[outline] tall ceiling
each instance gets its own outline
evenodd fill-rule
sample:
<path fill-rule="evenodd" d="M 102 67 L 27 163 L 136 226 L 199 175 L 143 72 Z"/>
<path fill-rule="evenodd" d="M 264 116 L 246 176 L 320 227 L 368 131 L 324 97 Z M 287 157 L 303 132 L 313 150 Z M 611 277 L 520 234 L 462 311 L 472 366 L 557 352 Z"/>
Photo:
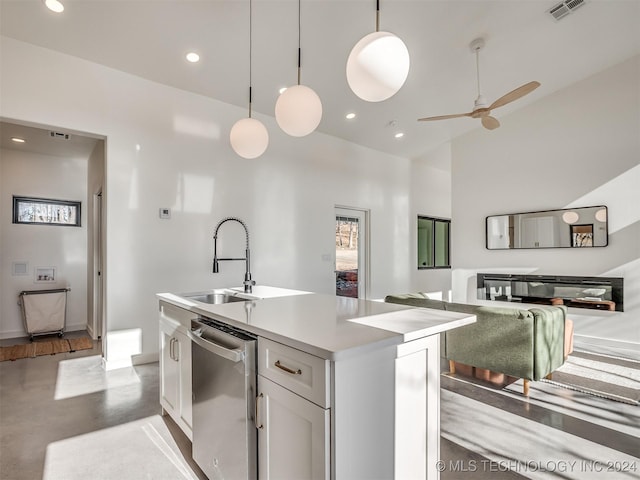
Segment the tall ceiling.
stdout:
<path fill-rule="evenodd" d="M 324 113 L 318 130 L 380 151 L 408 158 L 419 158 L 447 140 L 480 126 L 478 120 L 464 118 L 435 122 L 416 122 L 421 117 L 471 111 L 477 94 L 475 58 L 468 45 L 476 37 L 484 37 L 487 43 L 480 56 L 482 93 L 489 102 L 534 79 L 543 85 L 524 98 L 493 112 L 504 125 L 510 112 L 640 53 L 640 0 L 587 0 L 585 4 L 558 22 L 547 12 L 559 2 L 552 0 L 380 0 L 380 29 L 396 33 L 408 46 L 412 65 L 404 87 L 389 100 L 378 103 L 363 102 L 350 91 L 345 74 L 346 59 L 355 42 L 375 29 L 375 0 L 301 0 L 302 83 L 312 87 L 321 97 Z M 154 81 L 246 108 L 248 100 L 249 66 L 249 0 L 62 0 L 66 9 L 60 15 L 47 10 L 41 0 L 0 0 L 0 34 L 95 62 Z M 252 65 L 254 116 L 273 115 L 279 89 L 297 82 L 298 4 L 296 0 L 253 0 Z M 196 51 L 202 59 L 195 65 L 183 59 L 188 51 Z M 352 121 L 344 118 L 349 111 L 358 114 Z M 406 135 L 399 140 L 393 135 L 400 130 Z M 485 134 L 500 136 L 500 128 Z"/>

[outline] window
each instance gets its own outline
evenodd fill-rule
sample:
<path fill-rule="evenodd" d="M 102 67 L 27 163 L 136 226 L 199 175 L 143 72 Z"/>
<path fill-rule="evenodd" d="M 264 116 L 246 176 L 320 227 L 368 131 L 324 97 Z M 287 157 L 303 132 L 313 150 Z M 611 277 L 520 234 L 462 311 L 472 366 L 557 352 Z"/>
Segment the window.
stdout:
<path fill-rule="evenodd" d="M 13 196 L 13 223 L 18 224 L 33 224 L 50 225 L 73 226 L 80 227 L 80 213 L 81 203 L 78 201 L 71 201 L 36 198 Z"/>
<path fill-rule="evenodd" d="M 450 220 L 423 216 L 418 216 L 418 269 L 445 268 L 450 268 Z"/>

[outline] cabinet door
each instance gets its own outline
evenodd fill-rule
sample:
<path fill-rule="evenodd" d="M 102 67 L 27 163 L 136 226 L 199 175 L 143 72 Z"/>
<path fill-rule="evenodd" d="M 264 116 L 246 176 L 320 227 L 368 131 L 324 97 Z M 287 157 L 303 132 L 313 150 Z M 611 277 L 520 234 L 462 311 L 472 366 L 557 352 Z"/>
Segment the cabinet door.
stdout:
<path fill-rule="evenodd" d="M 330 478 L 330 410 L 322 408 L 262 376 L 258 376 L 258 428 L 258 439 L 259 479 L 264 480 L 268 479 L 277 480 L 301 480 L 305 479 L 324 480 Z"/>
<path fill-rule="evenodd" d="M 177 331 L 173 334 L 176 341 L 174 352 L 174 356 L 177 360 L 179 373 L 178 383 L 179 395 L 179 409 L 180 417 L 191 430 L 192 426 L 192 382 L 191 341 L 189 337 L 180 331 Z"/>
<path fill-rule="evenodd" d="M 177 413 L 179 406 L 179 366 L 174 357 L 174 352 L 178 349 L 176 340 L 174 336 L 174 330 L 163 322 L 160 322 L 160 401 L 163 408 L 174 418 Z"/>

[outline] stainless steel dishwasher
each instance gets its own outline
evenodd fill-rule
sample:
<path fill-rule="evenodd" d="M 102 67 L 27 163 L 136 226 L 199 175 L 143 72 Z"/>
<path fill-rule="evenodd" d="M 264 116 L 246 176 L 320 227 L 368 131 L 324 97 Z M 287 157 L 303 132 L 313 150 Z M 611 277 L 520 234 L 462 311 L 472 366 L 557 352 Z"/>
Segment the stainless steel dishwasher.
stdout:
<path fill-rule="evenodd" d="M 256 371 L 256 338 L 246 332 L 234 329 L 222 323 L 205 318 L 192 321 L 190 334 L 192 341 L 193 433 L 192 454 L 193 458 L 210 480 L 253 480 L 257 478 L 257 431 L 255 427 Z"/>

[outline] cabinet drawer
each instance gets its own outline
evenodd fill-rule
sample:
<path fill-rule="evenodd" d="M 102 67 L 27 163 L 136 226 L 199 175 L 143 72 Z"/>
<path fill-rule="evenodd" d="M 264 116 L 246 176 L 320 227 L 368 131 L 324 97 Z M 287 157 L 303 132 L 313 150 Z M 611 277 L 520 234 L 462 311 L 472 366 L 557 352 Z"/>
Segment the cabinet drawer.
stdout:
<path fill-rule="evenodd" d="M 325 408 L 330 408 L 329 393 L 330 372 L 329 361 L 279 343 L 260 337 L 258 341 L 258 374 L 270 379 L 293 392 Z"/>

